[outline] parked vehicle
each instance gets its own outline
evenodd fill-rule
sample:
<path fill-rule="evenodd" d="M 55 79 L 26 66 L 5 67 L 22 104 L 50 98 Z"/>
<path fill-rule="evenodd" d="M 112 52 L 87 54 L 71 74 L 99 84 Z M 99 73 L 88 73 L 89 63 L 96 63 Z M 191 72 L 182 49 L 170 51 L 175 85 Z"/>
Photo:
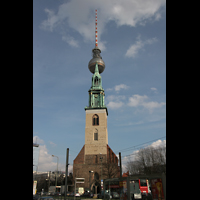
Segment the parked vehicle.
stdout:
<path fill-rule="evenodd" d="M 76 188 L 76 194 L 78 192 L 81 196 L 84 192 L 84 188 L 83 187 L 80 187 Z"/>
<path fill-rule="evenodd" d="M 52 195 L 49 193 L 51 192 L 44 192 L 44 194 L 42 195 L 48 196 Z"/>
<path fill-rule="evenodd" d="M 78 192 L 74 194 L 76 195 L 74 196 L 79 196 L 80 198 L 80 194 Z"/>
<path fill-rule="evenodd" d="M 119 199 L 119 194 L 117 192 L 112 192 L 111 194 L 113 199 L 114 198 Z"/>
<path fill-rule="evenodd" d="M 101 196 L 102 200 L 104 197 L 104 195 L 106 199 L 109 198 L 107 199 L 112 199 L 112 196 L 110 190 L 105 190 L 105 194 L 104 191 L 102 191 Z"/>
<path fill-rule="evenodd" d="M 62 194 L 59 192 L 55 192 L 56 193 L 54 195 L 58 196 Z"/>
<path fill-rule="evenodd" d="M 145 196 L 149 193 L 148 188 L 148 183 L 146 179 L 139 179 L 139 188 L 143 197 L 144 194 Z"/>
<path fill-rule="evenodd" d="M 90 192 L 86 191 L 80 196 L 85 197 L 90 197 Z"/>

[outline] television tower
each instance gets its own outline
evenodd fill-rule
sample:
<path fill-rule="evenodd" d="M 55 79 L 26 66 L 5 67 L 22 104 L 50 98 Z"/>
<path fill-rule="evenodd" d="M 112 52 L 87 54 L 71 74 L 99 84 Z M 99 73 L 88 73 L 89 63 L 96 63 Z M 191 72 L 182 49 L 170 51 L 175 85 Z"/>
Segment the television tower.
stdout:
<path fill-rule="evenodd" d="M 95 47 L 92 51 L 93 53 L 93 57 L 89 62 L 88 67 L 90 71 L 90 72 L 94 74 L 95 72 L 95 67 L 97 62 L 98 64 L 98 69 L 100 75 L 104 70 L 105 68 L 105 64 L 103 60 L 102 59 L 101 54 L 100 56 L 101 51 L 98 46 L 98 36 L 97 21 L 97 10 L 95 10 Z"/>

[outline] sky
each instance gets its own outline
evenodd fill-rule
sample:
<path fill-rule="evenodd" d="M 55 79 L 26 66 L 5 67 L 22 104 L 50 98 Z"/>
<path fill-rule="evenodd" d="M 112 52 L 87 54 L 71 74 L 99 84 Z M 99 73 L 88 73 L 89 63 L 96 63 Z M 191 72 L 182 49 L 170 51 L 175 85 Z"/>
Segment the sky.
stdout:
<path fill-rule="evenodd" d="M 101 56 L 105 63 L 105 71 L 101 73 L 102 81 L 102 86 L 105 91 L 105 103 L 108 109 L 108 144 L 117 156 L 121 151 L 123 170 L 126 170 L 126 162 L 137 149 L 148 145 L 156 147 L 166 145 L 166 20 L 166 0 L 103 0 L 99 1 L 89 0 L 33 0 L 33 142 L 37 142 L 41 146 L 33 148 L 33 171 L 38 165 L 38 171 L 55 171 L 57 164 L 57 158 L 51 155 L 59 156 L 59 170 L 65 171 L 66 149 L 69 148 L 69 171 L 72 171 L 73 161 L 85 143 L 85 112 L 84 107 L 88 106 L 89 98 L 88 91 L 91 86 L 92 74 L 88 68 L 88 64 L 92 57 L 92 50 L 95 46 L 95 12 L 97 8 L 98 24 L 98 44 L 101 51 Z"/>

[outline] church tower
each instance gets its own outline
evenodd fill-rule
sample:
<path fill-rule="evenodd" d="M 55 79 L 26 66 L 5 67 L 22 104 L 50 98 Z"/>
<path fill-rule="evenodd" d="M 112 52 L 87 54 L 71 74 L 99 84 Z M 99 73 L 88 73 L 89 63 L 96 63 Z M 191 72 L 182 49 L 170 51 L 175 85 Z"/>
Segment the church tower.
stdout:
<path fill-rule="evenodd" d="M 87 155 L 91 155 L 96 154 L 100 152 L 102 154 L 107 154 L 108 137 L 107 130 L 107 117 L 108 113 L 107 108 L 104 104 L 104 90 L 102 87 L 102 81 L 100 73 L 99 75 L 98 60 L 96 60 L 95 68 L 94 73 L 92 77 L 92 85 L 89 91 L 89 106 L 85 107 L 86 115 L 85 137 L 85 156 Z M 91 65 L 88 66 L 91 67 Z M 100 57 L 99 60 L 101 59 Z"/>
<path fill-rule="evenodd" d="M 93 75 L 92 76 L 91 86 L 88 92 L 89 94 L 89 105 L 85 107 L 86 118 L 85 129 L 85 143 L 83 147 L 77 156 L 74 160 L 73 167 L 73 176 L 77 178 L 85 178 L 84 188 L 92 191 L 96 194 L 101 192 L 101 180 L 107 178 L 116 177 L 119 175 L 118 158 L 111 149 L 108 144 L 107 120 L 108 112 L 107 108 L 104 103 L 104 98 L 105 94 L 102 85 L 102 78 L 100 74 L 105 70 L 105 64 L 100 55 L 101 51 L 98 47 L 98 42 L 97 19 L 97 11 L 96 9 L 95 30 L 95 39 L 96 37 L 95 48 L 92 50 L 93 54 L 93 58 L 89 62 L 88 67 L 90 71 Z M 83 187 L 83 185 L 80 184 L 80 187 Z"/>

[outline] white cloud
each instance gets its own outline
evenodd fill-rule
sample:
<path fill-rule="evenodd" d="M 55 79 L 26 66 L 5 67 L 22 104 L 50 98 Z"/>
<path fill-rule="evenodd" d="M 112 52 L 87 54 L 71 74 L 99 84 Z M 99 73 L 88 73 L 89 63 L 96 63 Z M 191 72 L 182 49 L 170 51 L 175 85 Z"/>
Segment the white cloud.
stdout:
<path fill-rule="evenodd" d="M 121 89 L 124 89 L 125 90 L 129 88 L 130 87 L 124 84 L 121 84 L 114 86 L 114 88 L 109 88 L 105 90 L 110 91 L 114 90 L 118 93 Z"/>
<path fill-rule="evenodd" d="M 133 96 L 129 98 L 129 101 L 128 106 L 135 107 L 140 106 L 138 105 L 143 105 L 145 100 L 149 98 L 145 95 L 143 96 L 141 96 L 137 94 L 135 95 L 133 95 Z"/>
<path fill-rule="evenodd" d="M 122 89 L 128 89 L 130 87 L 124 84 L 119 84 L 121 85 L 116 85 L 115 87 L 115 91 L 118 92 Z"/>
<path fill-rule="evenodd" d="M 56 144 L 51 141 L 49 141 L 50 145 L 53 147 L 57 146 L 57 144 Z"/>
<path fill-rule="evenodd" d="M 149 44 L 149 45 L 154 43 L 158 40 L 155 38 L 148 39 L 144 41 L 143 42 L 140 38 L 140 35 L 137 39 L 136 43 L 130 46 L 125 55 L 126 57 L 130 57 L 135 58 L 138 53 L 138 51 L 142 49 L 145 45 Z"/>
<path fill-rule="evenodd" d="M 144 41 L 144 44 L 152 44 L 158 41 L 158 39 L 156 38 L 152 38 L 150 39 L 146 39 L 148 40 Z"/>
<path fill-rule="evenodd" d="M 107 50 L 106 49 L 106 43 L 108 42 L 104 41 L 100 41 L 100 43 L 98 40 L 98 47 L 103 51 Z"/>
<path fill-rule="evenodd" d="M 136 41 L 136 43 L 130 46 L 125 55 L 127 57 L 133 57 L 134 58 L 137 54 L 140 49 L 144 46 L 144 42 L 143 44 L 142 41 Z"/>
<path fill-rule="evenodd" d="M 62 38 L 63 41 L 67 42 L 70 46 L 75 47 L 79 47 L 78 42 L 79 41 L 76 41 L 73 37 L 68 35 L 69 36 L 63 35 Z"/>
<path fill-rule="evenodd" d="M 34 136 L 33 139 L 33 143 L 42 144 L 44 144 L 44 141 L 37 136 Z"/>
<path fill-rule="evenodd" d="M 158 93 L 157 90 L 158 89 L 153 87 L 151 88 L 150 88 L 154 93 Z"/>
<path fill-rule="evenodd" d="M 41 172 L 48 171 L 53 171 L 57 169 L 57 160 L 54 158 L 52 156 L 49 152 L 43 140 L 36 136 L 33 137 L 33 142 L 36 142 L 36 137 L 37 137 L 37 143 L 40 144 L 38 148 L 37 147 L 37 152 L 34 152 L 33 156 L 34 160 L 34 162 L 33 164 L 38 166 L 38 171 L 43 171 Z M 65 169 L 65 164 L 59 163 L 58 166 L 58 170 L 60 170 L 60 169 L 64 171 Z M 54 146 L 56 145 L 56 144 L 50 141 L 49 142 L 50 144 Z M 38 158 L 39 156 L 39 160 Z"/>
<path fill-rule="evenodd" d="M 54 162 L 53 159 L 52 155 L 49 154 L 46 145 L 40 145 L 39 161 L 38 164 L 38 171 L 52 171 L 56 170 L 57 164 L 57 162 Z"/>
<path fill-rule="evenodd" d="M 57 159 L 53 157 L 51 156 L 53 155 L 49 154 L 48 150 L 46 146 L 47 145 L 40 145 L 39 159 L 38 164 L 38 171 L 53 171 L 57 170 Z M 65 171 L 65 164 L 63 164 L 59 162 L 58 165 L 58 170 Z"/>
<path fill-rule="evenodd" d="M 112 88 L 107 88 L 106 91 L 112 91 L 114 89 Z"/>
<path fill-rule="evenodd" d="M 155 108 L 160 108 L 165 105 L 167 104 L 164 102 L 150 101 L 148 96 L 144 95 L 135 94 L 130 97 L 129 98 L 124 95 L 108 95 L 105 100 L 106 102 L 107 107 L 113 109 L 119 108 L 123 106 L 135 107 L 138 108 L 140 107 L 148 109 L 151 114 Z M 126 89 L 130 87 L 124 84 L 120 84 L 115 86 L 114 89 L 118 94 L 121 89 Z M 157 89 L 155 88 L 151 88 L 152 91 L 157 92 Z M 109 88 L 106 90 L 113 90 L 113 88 Z M 127 101 L 128 98 L 128 103 Z"/>
<path fill-rule="evenodd" d="M 116 109 L 121 107 L 125 104 L 122 102 L 116 102 L 110 101 L 107 105 L 108 108 L 112 109 Z"/>
<path fill-rule="evenodd" d="M 162 14 L 158 13 L 155 15 L 155 20 L 157 21 L 161 19 L 161 15 Z"/>
<path fill-rule="evenodd" d="M 137 107 L 141 106 L 147 109 L 151 112 L 153 111 L 153 109 L 157 108 L 161 108 L 163 106 L 167 104 L 164 102 L 159 103 L 154 101 L 149 101 L 148 103 L 147 99 L 148 101 L 148 97 L 145 95 L 142 96 L 137 94 L 136 95 L 132 95 L 132 97 L 129 97 L 129 99 L 128 106 L 133 107 Z"/>
<path fill-rule="evenodd" d="M 89 41 L 94 41 L 94 32 L 91 30 L 94 30 L 94 23 L 95 9 L 99 10 L 98 11 L 98 38 L 100 42 L 101 35 L 104 31 L 106 23 L 110 21 L 114 21 L 118 26 L 127 25 L 133 27 L 145 21 L 145 23 L 149 20 L 157 20 L 161 19 L 160 8 L 166 5 L 166 0 L 111 0 L 110 1 L 104 0 L 98 1 L 88 0 L 82 1 L 78 0 L 74 0 L 62 4 L 58 7 L 58 11 L 56 12 L 47 8 L 44 10 L 47 14 L 47 19 L 41 23 L 41 28 L 45 30 L 51 31 L 58 30 L 60 26 L 64 30 L 67 23 L 69 27 L 76 31 L 83 36 L 84 40 Z M 136 50 L 141 47 L 136 47 L 135 46 Z M 103 48 L 105 48 L 105 41 L 104 44 Z"/>
<path fill-rule="evenodd" d="M 44 11 L 48 14 L 47 15 L 48 19 L 43 21 L 40 26 L 42 29 L 51 31 L 52 32 L 56 26 L 56 23 L 60 20 L 58 15 L 55 14 L 54 11 L 50 10 L 46 8 Z"/>
<path fill-rule="evenodd" d="M 124 100 L 126 97 L 123 95 L 110 95 L 106 97 L 106 101 L 110 102 L 107 104 L 106 104 L 108 108 L 112 109 L 116 109 L 121 107 L 125 104 L 121 101 Z"/>
<path fill-rule="evenodd" d="M 150 101 L 152 102 L 144 102 L 142 105 L 146 108 L 150 110 L 151 110 L 155 108 L 160 108 L 166 104 L 165 102 L 161 102 L 161 103 Z"/>
<path fill-rule="evenodd" d="M 166 145 L 166 140 L 161 141 L 163 140 L 158 140 L 154 142 L 150 145 L 147 147 L 152 147 L 156 148 L 161 147 L 165 147 Z"/>

